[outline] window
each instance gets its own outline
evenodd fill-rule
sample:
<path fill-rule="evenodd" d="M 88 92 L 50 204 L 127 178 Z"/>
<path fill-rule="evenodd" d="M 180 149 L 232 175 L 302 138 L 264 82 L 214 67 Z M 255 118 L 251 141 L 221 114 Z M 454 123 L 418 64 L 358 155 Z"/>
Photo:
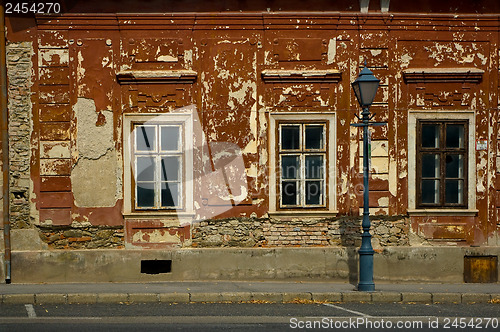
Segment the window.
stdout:
<path fill-rule="evenodd" d="M 134 141 L 133 148 L 134 190 L 134 195 L 135 209 L 181 209 L 183 206 L 182 194 L 183 190 L 183 166 L 184 162 L 183 157 L 183 129 L 182 124 L 170 123 L 168 124 L 134 124 L 133 129 L 133 137 Z"/>
<path fill-rule="evenodd" d="M 417 125 L 417 146 L 416 150 L 417 156 L 417 206 L 421 208 L 467 208 L 468 197 L 467 184 L 468 174 L 467 170 L 468 160 L 467 155 L 468 139 L 468 121 L 443 120 L 439 121 L 427 120 L 418 120 Z"/>
<path fill-rule="evenodd" d="M 279 187 L 280 197 L 280 206 L 284 208 L 291 207 L 324 207 L 326 204 L 325 194 L 326 190 L 326 161 L 327 157 L 326 136 L 326 123 L 281 123 L 279 126 L 279 146 L 278 150 L 279 156 L 280 183 Z"/>

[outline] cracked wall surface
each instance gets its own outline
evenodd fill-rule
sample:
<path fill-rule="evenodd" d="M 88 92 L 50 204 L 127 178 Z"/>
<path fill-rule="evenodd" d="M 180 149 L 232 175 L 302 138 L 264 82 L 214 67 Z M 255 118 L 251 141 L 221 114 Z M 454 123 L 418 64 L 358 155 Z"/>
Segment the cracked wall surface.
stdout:
<path fill-rule="evenodd" d="M 8 63 L 11 118 L 13 220 L 17 228 L 39 223 L 53 248 L 78 247 L 62 240 L 78 242 L 65 227 L 89 226 L 81 241 L 91 248 L 100 245 L 97 226 L 125 228 L 124 242 L 140 247 L 157 247 L 201 245 L 207 236 L 219 245 L 258 246 L 261 240 L 253 241 L 249 231 L 233 223 L 240 219 L 252 227 L 244 218 L 256 218 L 264 223 L 276 213 L 290 213 L 276 204 L 280 198 L 269 197 L 275 184 L 269 181 L 279 165 L 271 158 L 270 137 L 277 137 L 278 132 L 269 132 L 271 118 L 276 114 L 298 115 L 335 113 L 336 151 L 329 156 L 335 180 L 334 208 L 303 209 L 297 216 L 285 217 L 293 227 L 283 224 L 278 232 L 293 232 L 294 227 L 306 226 L 311 218 L 318 224 L 326 217 L 359 216 L 362 205 L 361 137 L 359 130 L 351 126 L 359 109 L 350 84 L 357 76 L 365 59 L 381 84 L 371 109 L 377 121 L 386 121 L 388 125 L 371 129 L 370 212 L 378 217 L 407 216 L 404 231 L 400 221 L 387 220 L 377 231 L 388 239 L 399 229 L 405 240 L 384 240 L 387 245 L 405 245 L 419 242 L 440 245 L 498 245 L 500 230 L 500 148 L 498 130 L 500 31 L 497 15 L 413 14 L 372 12 L 373 3 L 368 8 L 368 16 L 343 8 L 343 4 L 323 2 L 327 8 L 337 8 L 336 14 L 268 11 L 216 13 L 211 7 L 195 14 L 114 15 L 64 15 L 56 20 L 47 18 L 22 32 L 11 30 Z M 220 163 L 224 153 L 211 155 L 208 148 L 194 148 L 194 217 L 183 211 L 123 211 L 125 198 L 123 183 L 130 166 L 123 163 L 128 134 L 124 130 L 124 117 L 131 115 L 174 113 L 178 108 L 194 105 L 203 137 L 208 143 L 230 142 L 240 149 L 245 168 L 238 174 L 228 170 L 224 180 L 214 184 L 198 175 Z M 416 171 L 408 136 L 414 130 L 410 114 L 471 114 L 469 158 L 476 168 L 468 179 L 471 201 L 463 211 L 411 211 L 415 188 L 411 177 Z M 325 236 L 305 242 L 282 233 L 269 235 L 267 245 L 345 245 Z M 249 190 L 224 195 L 227 180 L 245 180 Z M 192 223 L 204 208 L 222 212 L 202 225 Z M 219 222 L 226 235 L 210 228 L 226 217 L 233 222 Z M 330 219 L 323 226 L 332 231 L 335 222 Z M 121 246 L 117 230 L 113 247 Z M 63 227 L 50 234 L 50 227 Z M 242 236 L 228 238 L 234 232 Z"/>
<path fill-rule="evenodd" d="M 75 205 L 79 207 L 111 207 L 116 204 L 117 196 L 117 166 L 118 162 L 113 137 L 113 111 L 102 111 L 97 114 L 95 104 L 93 100 L 85 98 L 79 98 L 74 107 L 75 121 L 77 123 L 76 140 L 76 149 L 74 153 L 76 157 L 76 161 L 71 171 L 71 179 L 73 190 Z"/>

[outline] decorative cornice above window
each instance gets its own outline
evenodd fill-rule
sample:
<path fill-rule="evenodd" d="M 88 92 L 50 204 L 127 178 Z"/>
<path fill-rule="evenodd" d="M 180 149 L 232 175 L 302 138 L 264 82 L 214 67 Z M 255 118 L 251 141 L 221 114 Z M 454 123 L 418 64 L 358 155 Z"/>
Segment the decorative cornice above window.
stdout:
<path fill-rule="evenodd" d="M 118 82 L 121 84 L 142 83 L 194 83 L 197 77 L 197 72 L 190 70 L 153 70 L 149 71 L 143 70 L 129 70 L 127 71 L 121 71 L 116 74 Z"/>
<path fill-rule="evenodd" d="M 403 70 L 404 79 L 406 83 L 435 83 L 460 82 L 479 83 L 482 79 L 485 70 L 483 70 L 471 67 L 472 68 L 415 68 Z"/>
<path fill-rule="evenodd" d="M 333 69 L 327 70 L 266 70 L 262 71 L 262 76 L 263 80 L 267 83 L 289 82 L 293 83 L 296 82 L 300 83 L 319 82 L 339 82 L 341 79 L 341 71 Z"/>

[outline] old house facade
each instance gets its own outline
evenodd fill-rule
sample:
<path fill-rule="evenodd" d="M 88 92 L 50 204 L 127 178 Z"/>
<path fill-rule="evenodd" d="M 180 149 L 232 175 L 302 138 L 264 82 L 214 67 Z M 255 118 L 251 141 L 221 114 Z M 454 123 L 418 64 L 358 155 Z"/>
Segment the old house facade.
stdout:
<path fill-rule="evenodd" d="M 494 1 L 463 3 L 457 9 L 452 1 L 413 6 L 386 1 L 294 2 L 197 2 L 176 4 L 102 1 L 61 2 L 61 12 L 50 15 L 6 15 L 6 50 L 8 121 L 8 167 L 4 167 L 4 196 L 9 198 L 3 221 L 10 229 L 4 252 L 11 251 L 12 280 L 132 280 L 151 277 L 139 273 L 142 260 L 171 260 L 172 273 L 150 278 L 212 278 L 351 277 L 355 269 L 355 248 L 359 246 L 362 199 L 361 133 L 353 126 L 360 111 L 351 87 L 364 62 L 382 82 L 371 109 L 376 120 L 388 123 L 371 131 L 370 201 L 378 279 L 400 280 L 461 280 L 465 257 L 491 257 L 497 270 L 500 239 L 500 154 L 499 109 L 500 5 Z"/>

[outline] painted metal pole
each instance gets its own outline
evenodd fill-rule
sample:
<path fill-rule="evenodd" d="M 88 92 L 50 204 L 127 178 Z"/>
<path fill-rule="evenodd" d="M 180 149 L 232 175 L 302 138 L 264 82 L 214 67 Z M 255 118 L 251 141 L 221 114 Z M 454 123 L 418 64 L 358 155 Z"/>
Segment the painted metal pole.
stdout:
<path fill-rule="evenodd" d="M 359 276 L 358 291 L 375 291 L 375 285 L 373 281 L 373 259 L 374 251 L 371 242 L 371 235 L 369 231 L 371 226 L 369 214 L 369 157 L 370 153 L 369 138 L 369 129 L 370 113 L 368 108 L 364 108 L 362 113 L 363 139 L 363 215 L 362 226 L 363 230 L 361 247 L 359 251 Z"/>

